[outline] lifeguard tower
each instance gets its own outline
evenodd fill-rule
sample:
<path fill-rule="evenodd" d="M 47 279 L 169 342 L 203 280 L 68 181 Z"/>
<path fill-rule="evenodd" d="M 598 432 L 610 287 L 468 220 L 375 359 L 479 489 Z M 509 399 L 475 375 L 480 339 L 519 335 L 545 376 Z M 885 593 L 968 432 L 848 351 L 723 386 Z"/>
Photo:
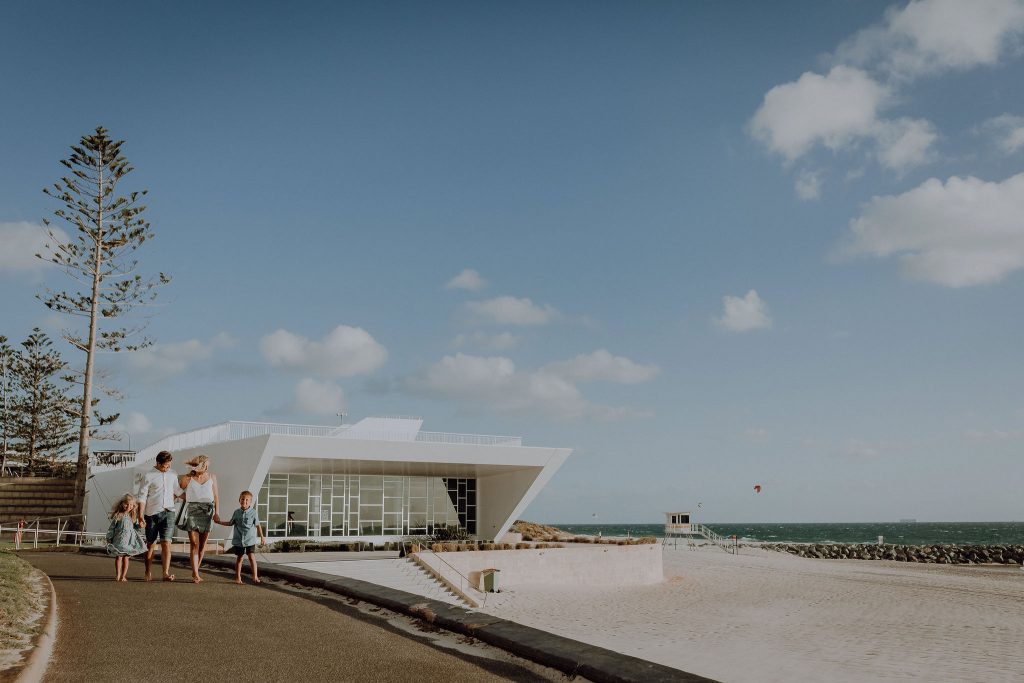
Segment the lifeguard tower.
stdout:
<path fill-rule="evenodd" d="M 682 512 L 666 512 L 666 522 L 664 531 L 663 546 L 671 545 L 676 548 L 680 538 L 685 538 L 686 546 L 692 550 L 696 548 L 695 537 L 699 536 L 731 553 L 738 553 L 738 544 L 735 536 L 728 538 L 721 536 L 706 526 L 697 522 L 689 511 Z"/>
<path fill-rule="evenodd" d="M 688 546 L 693 546 L 693 537 L 700 534 L 699 525 L 692 522 L 691 518 L 692 514 L 689 510 L 682 512 L 665 512 L 666 520 L 664 532 L 663 545 L 672 544 L 675 548 L 680 538 L 684 538 Z"/>

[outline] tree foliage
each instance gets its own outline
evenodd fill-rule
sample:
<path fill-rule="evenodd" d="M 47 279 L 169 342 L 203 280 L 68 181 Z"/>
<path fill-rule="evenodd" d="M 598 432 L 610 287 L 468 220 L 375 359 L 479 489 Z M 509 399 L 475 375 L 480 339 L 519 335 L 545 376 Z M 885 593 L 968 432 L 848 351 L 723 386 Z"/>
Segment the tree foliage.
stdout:
<path fill-rule="evenodd" d="M 97 127 L 93 133 L 82 137 L 78 145 L 71 145 L 71 155 L 60 163 L 70 172 L 43 192 L 63 205 L 53 213 L 70 231 L 70 237 L 64 241 L 50 228 L 46 252 L 36 256 L 54 262 L 79 288 L 68 290 L 47 290 L 40 298 L 49 309 L 81 319 L 85 330 L 65 329 L 64 338 L 85 354 L 85 366 L 81 373 L 82 395 L 79 405 L 79 438 L 76 502 L 80 508 L 83 504 L 89 454 L 89 440 L 94 427 L 93 418 L 94 361 L 98 351 L 116 352 L 137 350 L 151 345 L 153 341 L 143 335 L 145 323 L 117 321 L 136 309 L 151 306 L 155 300 L 158 287 L 170 281 L 163 272 L 149 278 L 139 275 L 136 251 L 154 235 L 149 222 L 144 218 L 146 189 L 119 195 L 119 184 L 134 169 L 121 151 L 124 141 L 113 140 L 104 127 Z"/>
<path fill-rule="evenodd" d="M 68 367 L 46 334 L 35 328 L 19 349 L 10 354 L 10 392 L 5 429 L 11 441 L 11 449 L 24 457 L 29 471 L 34 471 L 45 461 L 52 472 L 58 459 L 67 454 L 69 445 L 77 439 L 75 425 L 78 409 L 61 374 Z"/>

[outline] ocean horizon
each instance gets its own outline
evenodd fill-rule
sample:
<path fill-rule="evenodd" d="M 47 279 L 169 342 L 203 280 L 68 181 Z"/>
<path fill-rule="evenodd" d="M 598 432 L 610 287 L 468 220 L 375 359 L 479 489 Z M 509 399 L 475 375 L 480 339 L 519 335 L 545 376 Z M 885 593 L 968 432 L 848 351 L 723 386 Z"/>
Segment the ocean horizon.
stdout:
<path fill-rule="evenodd" d="M 701 522 L 722 536 L 735 536 L 742 542 L 841 543 L 876 543 L 880 535 L 886 543 L 913 545 L 956 544 L 1016 545 L 1024 543 L 1024 522 L 875 522 L 853 523 L 729 523 Z M 572 524 L 552 523 L 551 525 L 568 532 L 583 535 L 664 537 L 664 524 Z"/>

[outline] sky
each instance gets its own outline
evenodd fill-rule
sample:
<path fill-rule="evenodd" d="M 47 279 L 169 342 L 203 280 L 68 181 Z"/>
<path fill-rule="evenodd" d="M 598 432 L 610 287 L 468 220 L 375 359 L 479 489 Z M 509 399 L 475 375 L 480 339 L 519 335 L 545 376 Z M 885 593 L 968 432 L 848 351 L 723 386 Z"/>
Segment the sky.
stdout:
<path fill-rule="evenodd" d="M 72 283 L 34 258 L 56 205 L 40 191 L 60 178 L 70 146 L 102 124 L 135 167 L 122 188 L 149 190 L 146 214 L 156 236 L 138 251 L 142 271 L 173 276 L 146 315 L 153 348 L 99 359 L 106 378 L 125 398 L 106 402 L 135 449 L 164 435 L 233 419 L 328 425 L 374 415 L 417 415 L 429 431 L 523 436 L 525 445 L 571 447 L 575 451 L 523 516 L 542 522 L 657 523 L 665 511 L 700 508 L 705 521 L 1024 520 L 1024 316 L 1024 0 L 878 2 L 867 0 L 798 2 L 100 3 L 5 3 L 0 11 L 0 302 L 0 333 L 19 342 L 37 325 L 56 339 L 71 323 L 45 309 L 35 295 Z M 83 358 L 62 341 L 57 346 L 77 365 Z"/>

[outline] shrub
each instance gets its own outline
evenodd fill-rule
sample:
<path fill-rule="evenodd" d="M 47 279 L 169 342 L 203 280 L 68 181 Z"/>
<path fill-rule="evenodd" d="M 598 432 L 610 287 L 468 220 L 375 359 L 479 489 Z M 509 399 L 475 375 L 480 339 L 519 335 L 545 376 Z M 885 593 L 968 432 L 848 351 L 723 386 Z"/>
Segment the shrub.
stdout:
<path fill-rule="evenodd" d="M 531 549 L 532 545 L 529 543 L 518 543 L 515 545 L 515 549 Z"/>
<path fill-rule="evenodd" d="M 470 540 L 470 536 L 465 529 L 456 525 L 448 525 L 446 526 L 435 527 L 434 532 L 431 536 L 432 540 L 437 542 L 462 541 Z"/>

